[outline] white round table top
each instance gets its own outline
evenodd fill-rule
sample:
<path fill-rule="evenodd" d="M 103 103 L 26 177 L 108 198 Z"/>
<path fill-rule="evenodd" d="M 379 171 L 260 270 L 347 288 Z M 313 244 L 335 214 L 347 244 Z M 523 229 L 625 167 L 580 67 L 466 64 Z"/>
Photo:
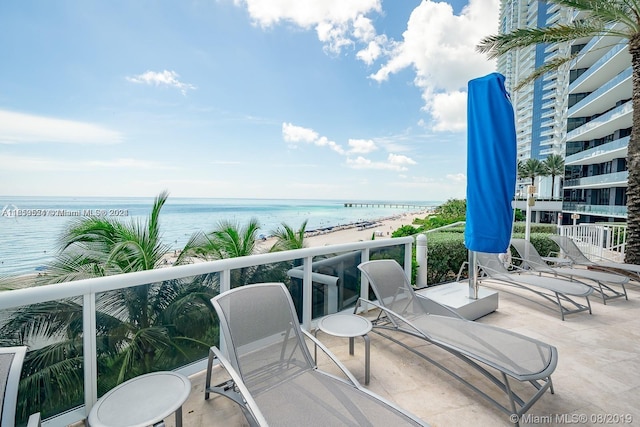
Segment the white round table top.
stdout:
<path fill-rule="evenodd" d="M 189 396 L 191 389 L 191 384 L 189 379 L 183 375 L 175 372 L 163 372 L 145 374 L 131 379 L 121 384 L 102 396 L 92 408 L 88 418 L 90 427 L 142 427 L 151 425 L 162 420 L 178 410 Z"/>
<path fill-rule="evenodd" d="M 328 334 L 340 337 L 348 337 L 350 338 L 365 335 L 372 330 L 372 325 L 370 321 L 364 317 L 353 314 L 344 314 L 338 313 L 322 317 L 318 323 L 318 328 Z"/>

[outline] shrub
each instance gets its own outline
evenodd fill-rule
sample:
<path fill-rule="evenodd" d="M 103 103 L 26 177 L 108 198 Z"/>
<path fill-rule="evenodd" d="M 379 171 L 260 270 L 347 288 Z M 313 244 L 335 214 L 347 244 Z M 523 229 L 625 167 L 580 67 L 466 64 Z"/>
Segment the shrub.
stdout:
<path fill-rule="evenodd" d="M 431 285 L 454 280 L 461 266 L 468 258 L 467 250 L 464 244 L 464 235 L 461 233 L 446 232 L 446 233 L 435 232 L 427 234 L 427 284 Z"/>
<path fill-rule="evenodd" d="M 557 226 L 554 224 L 548 224 L 532 223 L 530 228 L 530 232 L 532 233 L 555 234 L 557 231 Z M 522 222 L 515 222 L 513 230 L 514 234 L 518 233 L 522 233 L 524 235 L 526 227 L 526 223 Z"/>

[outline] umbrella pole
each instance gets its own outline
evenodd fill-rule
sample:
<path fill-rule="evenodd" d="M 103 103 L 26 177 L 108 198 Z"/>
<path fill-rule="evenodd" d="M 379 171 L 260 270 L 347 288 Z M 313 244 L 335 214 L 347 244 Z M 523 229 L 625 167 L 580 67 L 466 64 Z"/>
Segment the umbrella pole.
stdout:
<path fill-rule="evenodd" d="M 469 251 L 469 260 L 468 264 L 469 268 L 469 299 L 478 299 L 478 281 L 477 264 L 476 255 L 474 251 Z"/>

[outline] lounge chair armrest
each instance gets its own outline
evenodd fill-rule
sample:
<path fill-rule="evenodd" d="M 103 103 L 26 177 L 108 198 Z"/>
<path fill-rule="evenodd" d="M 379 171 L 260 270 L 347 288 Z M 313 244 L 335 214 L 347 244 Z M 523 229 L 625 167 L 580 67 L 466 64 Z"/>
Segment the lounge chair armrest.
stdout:
<path fill-rule="evenodd" d="M 327 355 L 354 385 L 359 388 L 361 387 L 359 382 L 357 380 L 327 347 L 323 344 L 314 336 L 309 332 L 305 330 L 302 330 L 303 334 L 308 338 Z"/>
<path fill-rule="evenodd" d="M 468 261 L 464 261 L 461 266 L 458 272 L 456 279 L 457 283 L 458 281 L 459 283 L 460 279 L 463 269 L 469 265 Z"/>
<path fill-rule="evenodd" d="M 31 415 L 30 416 L 27 423 L 27 427 L 40 427 L 41 425 L 41 420 L 40 413 L 36 413 Z"/>
<path fill-rule="evenodd" d="M 399 320 L 403 323 L 409 328 L 413 330 L 419 335 L 424 335 L 422 331 L 414 326 L 411 322 L 399 314 L 385 307 L 378 303 L 362 298 L 358 300 L 371 305 L 381 310 L 381 312 L 385 313 L 389 319 L 392 323 L 396 324 L 395 319 Z M 463 320 L 467 320 L 460 316 L 459 317 Z M 374 327 L 375 329 L 375 322 Z"/>
<path fill-rule="evenodd" d="M 245 385 L 241 377 L 228 360 L 222 354 L 216 346 L 210 347 L 210 351 L 214 353 L 214 357 L 218 360 L 220 365 L 225 369 L 231 378 L 245 403 L 244 406 L 246 411 L 253 417 L 254 425 L 261 426 L 269 426 L 247 387 Z"/>

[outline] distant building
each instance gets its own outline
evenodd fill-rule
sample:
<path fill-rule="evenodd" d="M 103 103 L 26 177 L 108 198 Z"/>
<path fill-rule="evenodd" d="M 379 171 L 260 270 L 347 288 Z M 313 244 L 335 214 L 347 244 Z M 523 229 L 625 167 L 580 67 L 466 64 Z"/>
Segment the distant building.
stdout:
<path fill-rule="evenodd" d="M 543 161 L 551 154 L 564 155 L 565 147 L 568 80 L 568 65 L 557 71 L 547 73 L 536 81 L 516 91 L 513 88 L 541 65 L 557 56 L 567 54 L 571 47 L 567 44 L 537 45 L 536 46 L 509 52 L 498 59 L 498 72 L 505 74 L 507 90 L 511 93 L 516 123 L 518 160 L 523 161 L 532 158 Z M 569 20 L 570 13 L 565 9 L 539 1 L 501 0 L 499 32 L 506 33 L 520 28 L 549 26 L 562 20 Z M 562 176 L 556 176 L 554 181 L 551 177 L 538 177 L 535 182 L 537 198 L 545 202 L 537 202 L 533 209 L 533 222 L 555 222 L 562 208 L 561 195 Z M 526 207 L 524 200 L 530 180 L 526 179 L 518 182 L 518 191 L 523 200 L 515 204 L 524 211 Z M 552 181 L 556 182 L 552 192 Z M 550 200 L 552 193 L 556 200 Z"/>
<path fill-rule="evenodd" d="M 599 37 L 591 40 L 585 39 L 572 44 L 558 44 L 542 45 L 508 53 L 498 59 L 498 71 L 506 76 L 507 89 L 511 92 L 515 113 L 519 161 L 534 158 L 543 161 L 550 153 L 565 156 L 565 176 L 555 178 L 554 197 L 562 196 L 562 202 L 550 201 L 536 204 L 533 222 L 552 222 L 562 210 L 564 223 L 571 223 L 571 214 L 580 214 L 579 222 L 593 222 L 626 220 L 627 148 L 632 122 L 631 93 L 631 59 L 625 44 L 621 39 Z M 526 27 L 544 27 L 581 18 L 579 14 L 568 9 L 542 1 L 502 0 L 500 11 L 500 33 Z M 513 87 L 540 65 L 557 57 L 579 52 L 578 59 L 556 71 L 547 73 L 533 83 L 514 93 Z M 545 200 L 551 196 L 552 177 L 537 178 L 537 198 Z M 523 193 L 528 182 L 522 182 L 518 184 Z M 525 209 L 522 201 L 515 206 Z"/>
<path fill-rule="evenodd" d="M 576 46 L 580 51 L 580 55 L 571 67 L 570 76 L 566 148 L 563 212 L 580 214 L 580 222 L 625 221 L 627 216 L 626 193 L 628 175 L 627 162 L 627 148 L 632 125 L 632 80 L 631 59 L 626 42 L 620 38 L 598 37 Z"/>

